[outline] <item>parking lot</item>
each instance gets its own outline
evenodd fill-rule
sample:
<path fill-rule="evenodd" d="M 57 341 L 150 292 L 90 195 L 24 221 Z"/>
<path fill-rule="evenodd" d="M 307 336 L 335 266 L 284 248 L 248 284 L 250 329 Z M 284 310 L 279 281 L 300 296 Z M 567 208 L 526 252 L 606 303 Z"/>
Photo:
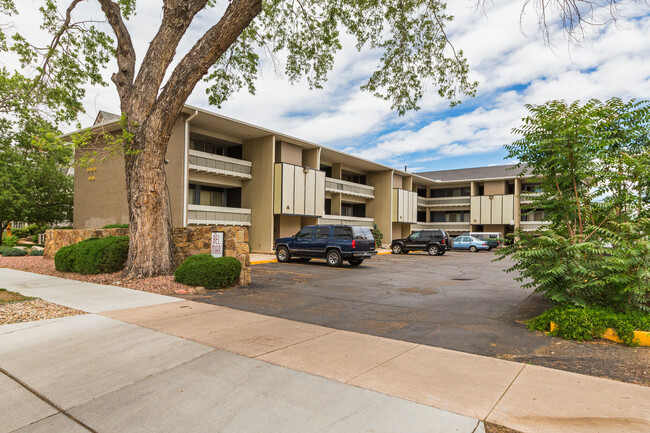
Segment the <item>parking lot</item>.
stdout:
<path fill-rule="evenodd" d="M 346 264 L 339 268 L 328 267 L 323 260 L 314 260 L 308 263 L 268 263 L 253 266 L 253 284 L 247 288 L 183 296 L 190 299 L 346 330 L 500 358 L 532 363 L 631 382 L 649 384 L 650 358 L 644 348 L 630 348 L 606 342 L 583 344 L 548 337 L 540 333 L 529 332 L 523 322 L 547 309 L 550 304 L 530 290 L 522 289 L 511 275 L 502 271 L 510 265 L 507 261 L 494 262 L 494 252 L 471 253 L 454 251 L 442 256 L 432 257 L 425 253 L 411 253 L 407 255 L 382 255 L 366 261 L 361 266 L 354 268 Z"/>

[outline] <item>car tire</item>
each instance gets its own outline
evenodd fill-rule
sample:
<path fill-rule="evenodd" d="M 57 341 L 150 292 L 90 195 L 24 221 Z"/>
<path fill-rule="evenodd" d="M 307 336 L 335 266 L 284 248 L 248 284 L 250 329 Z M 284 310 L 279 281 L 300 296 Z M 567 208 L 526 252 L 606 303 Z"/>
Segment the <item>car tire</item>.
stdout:
<path fill-rule="evenodd" d="M 391 247 L 393 255 L 394 254 L 401 254 L 403 251 L 402 246 L 398 244 L 396 244 Z"/>
<path fill-rule="evenodd" d="M 440 255 L 440 250 L 437 245 L 430 245 L 427 249 L 427 253 L 428 251 L 429 255 L 434 256 Z"/>
<path fill-rule="evenodd" d="M 288 248 L 284 246 L 281 246 L 276 249 L 276 257 L 278 262 L 285 263 L 289 262 L 291 260 L 291 256 L 289 251 Z"/>
<path fill-rule="evenodd" d="M 307 263 L 312 259 L 310 258 L 299 258 L 298 261 L 302 263 Z"/>
<path fill-rule="evenodd" d="M 469 251 L 472 252 L 477 252 L 478 250 L 476 246 L 473 245 L 469 247 Z"/>
<path fill-rule="evenodd" d="M 488 247 L 487 251 L 491 251 L 492 249 L 491 245 L 490 247 Z"/>
<path fill-rule="evenodd" d="M 365 259 L 350 259 L 349 262 L 350 265 L 353 266 L 358 266 L 362 264 L 364 260 Z"/>
<path fill-rule="evenodd" d="M 343 258 L 341 252 L 336 249 L 332 249 L 327 252 L 326 257 L 327 265 L 333 267 L 338 267 L 342 264 Z"/>
<path fill-rule="evenodd" d="M 447 251 L 442 251 L 438 254 L 441 256 L 445 254 L 446 252 Z"/>

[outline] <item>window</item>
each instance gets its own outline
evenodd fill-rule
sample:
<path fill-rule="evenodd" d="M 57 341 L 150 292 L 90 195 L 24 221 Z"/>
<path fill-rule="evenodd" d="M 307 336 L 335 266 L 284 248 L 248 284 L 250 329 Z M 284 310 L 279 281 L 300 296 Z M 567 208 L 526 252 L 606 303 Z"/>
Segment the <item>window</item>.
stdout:
<path fill-rule="evenodd" d="M 324 212 L 325 210 L 325 215 L 331 215 L 331 204 L 332 200 L 326 198 L 325 201 L 325 207 Z"/>
<path fill-rule="evenodd" d="M 332 178 L 332 167 L 321 164 L 320 169 L 320 170 L 325 171 L 326 178 L 327 177 Z"/>
<path fill-rule="evenodd" d="M 341 226 L 335 226 L 333 232 L 333 237 L 337 239 L 353 239 L 352 231 L 351 227 Z"/>
<path fill-rule="evenodd" d="M 354 235 L 354 239 L 365 240 L 374 240 L 374 237 L 370 229 L 366 227 L 362 227 L 356 226 L 353 229 Z"/>
<path fill-rule="evenodd" d="M 527 222 L 536 221 L 543 221 L 545 216 L 543 210 L 538 209 L 536 210 L 525 213 L 523 213 L 521 217 L 521 221 L 529 221 Z"/>
<path fill-rule="evenodd" d="M 343 170 L 342 173 L 341 180 L 361 184 L 366 184 L 366 176 L 364 175 Z"/>
<path fill-rule="evenodd" d="M 329 234 L 330 228 L 329 226 L 324 226 L 320 227 L 317 227 L 315 233 L 315 238 L 318 239 L 325 239 L 329 238 Z"/>
<path fill-rule="evenodd" d="M 366 204 L 361 204 L 341 203 L 341 215 L 344 216 L 355 217 L 359 217 L 363 218 L 366 214 Z"/>
<path fill-rule="evenodd" d="M 417 221 L 420 222 L 426 222 L 426 211 L 418 211 L 417 214 Z"/>
<path fill-rule="evenodd" d="M 522 192 L 537 193 L 543 193 L 541 184 L 526 183 L 522 185 Z"/>
<path fill-rule="evenodd" d="M 408 239 L 413 241 L 414 240 L 419 240 L 420 236 L 420 232 L 415 232 L 410 235 L 409 235 Z"/>
<path fill-rule="evenodd" d="M 296 234 L 296 239 L 311 239 L 312 237 L 313 227 L 306 227 L 302 229 Z"/>
<path fill-rule="evenodd" d="M 458 188 L 452 188 L 432 189 L 430 193 L 432 198 L 455 197 L 459 197 L 470 196 L 470 187 L 460 187 Z"/>
<path fill-rule="evenodd" d="M 427 192 L 426 188 L 418 188 L 417 191 L 417 195 L 420 197 L 427 197 Z"/>

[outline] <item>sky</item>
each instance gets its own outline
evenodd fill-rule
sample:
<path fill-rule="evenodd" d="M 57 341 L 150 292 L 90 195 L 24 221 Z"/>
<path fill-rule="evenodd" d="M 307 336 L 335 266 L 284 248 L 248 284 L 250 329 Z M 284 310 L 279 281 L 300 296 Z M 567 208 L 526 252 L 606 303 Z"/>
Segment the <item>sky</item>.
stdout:
<path fill-rule="evenodd" d="M 526 114 L 525 104 L 540 104 L 553 99 L 575 100 L 604 99 L 612 97 L 650 99 L 650 7 L 646 4 L 633 3 L 621 5 L 617 22 L 606 23 L 609 16 L 605 10 L 595 17 L 600 24 L 587 29 L 578 42 L 569 43 L 556 20 L 550 19 L 551 45 L 546 43 L 539 29 L 536 12 L 530 5 L 521 14 L 524 0 L 493 0 L 477 11 L 475 0 L 449 1 L 447 12 L 456 17 L 446 32 L 456 49 L 462 49 L 470 66 L 470 79 L 479 81 L 477 95 L 451 109 L 447 100 L 440 99 L 435 88 L 428 88 L 419 110 L 400 116 L 391 110 L 389 103 L 360 90 L 361 85 L 378 65 L 378 52 L 358 52 L 350 38 L 344 38 L 344 48 L 336 56 L 336 63 L 322 89 L 310 90 L 305 82 L 294 84 L 275 72 L 270 59 L 263 57 L 255 96 L 243 91 L 233 96 L 219 109 L 209 105 L 205 92 L 206 84 L 201 82 L 188 100 L 189 104 L 302 139 L 341 150 L 400 169 L 417 172 L 511 163 L 503 146 L 517 139 L 511 132 Z M 127 23 L 140 60 L 159 25 L 161 14 L 161 0 L 138 0 L 137 16 Z M 119 113 L 119 101 L 112 83 L 107 87 L 88 87 L 84 105 L 87 111 L 80 119 L 83 126 L 91 125 L 99 109 Z M 177 56 L 184 54 L 191 44 L 220 14 L 216 9 L 199 15 L 181 42 Z M 39 0 L 20 0 L 17 28 L 26 28 L 38 20 Z M 97 3 L 91 0 L 84 3 L 81 13 L 97 16 Z M 107 81 L 116 67 L 112 63 L 106 73 Z"/>

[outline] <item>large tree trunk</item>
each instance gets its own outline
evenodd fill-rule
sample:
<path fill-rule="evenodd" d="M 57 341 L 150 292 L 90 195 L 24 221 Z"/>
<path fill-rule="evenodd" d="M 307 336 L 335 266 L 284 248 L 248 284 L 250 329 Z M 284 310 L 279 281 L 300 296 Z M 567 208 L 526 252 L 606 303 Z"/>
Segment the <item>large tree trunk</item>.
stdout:
<path fill-rule="evenodd" d="M 172 224 L 169 210 L 170 203 L 166 181 L 165 164 L 165 157 L 169 135 L 145 126 L 138 130 L 132 144 L 133 152 L 126 152 L 125 161 L 127 196 L 129 211 L 129 232 L 130 238 L 128 259 L 122 275 L 127 278 L 143 278 L 174 273 L 175 265 L 173 255 L 172 232 Z"/>

